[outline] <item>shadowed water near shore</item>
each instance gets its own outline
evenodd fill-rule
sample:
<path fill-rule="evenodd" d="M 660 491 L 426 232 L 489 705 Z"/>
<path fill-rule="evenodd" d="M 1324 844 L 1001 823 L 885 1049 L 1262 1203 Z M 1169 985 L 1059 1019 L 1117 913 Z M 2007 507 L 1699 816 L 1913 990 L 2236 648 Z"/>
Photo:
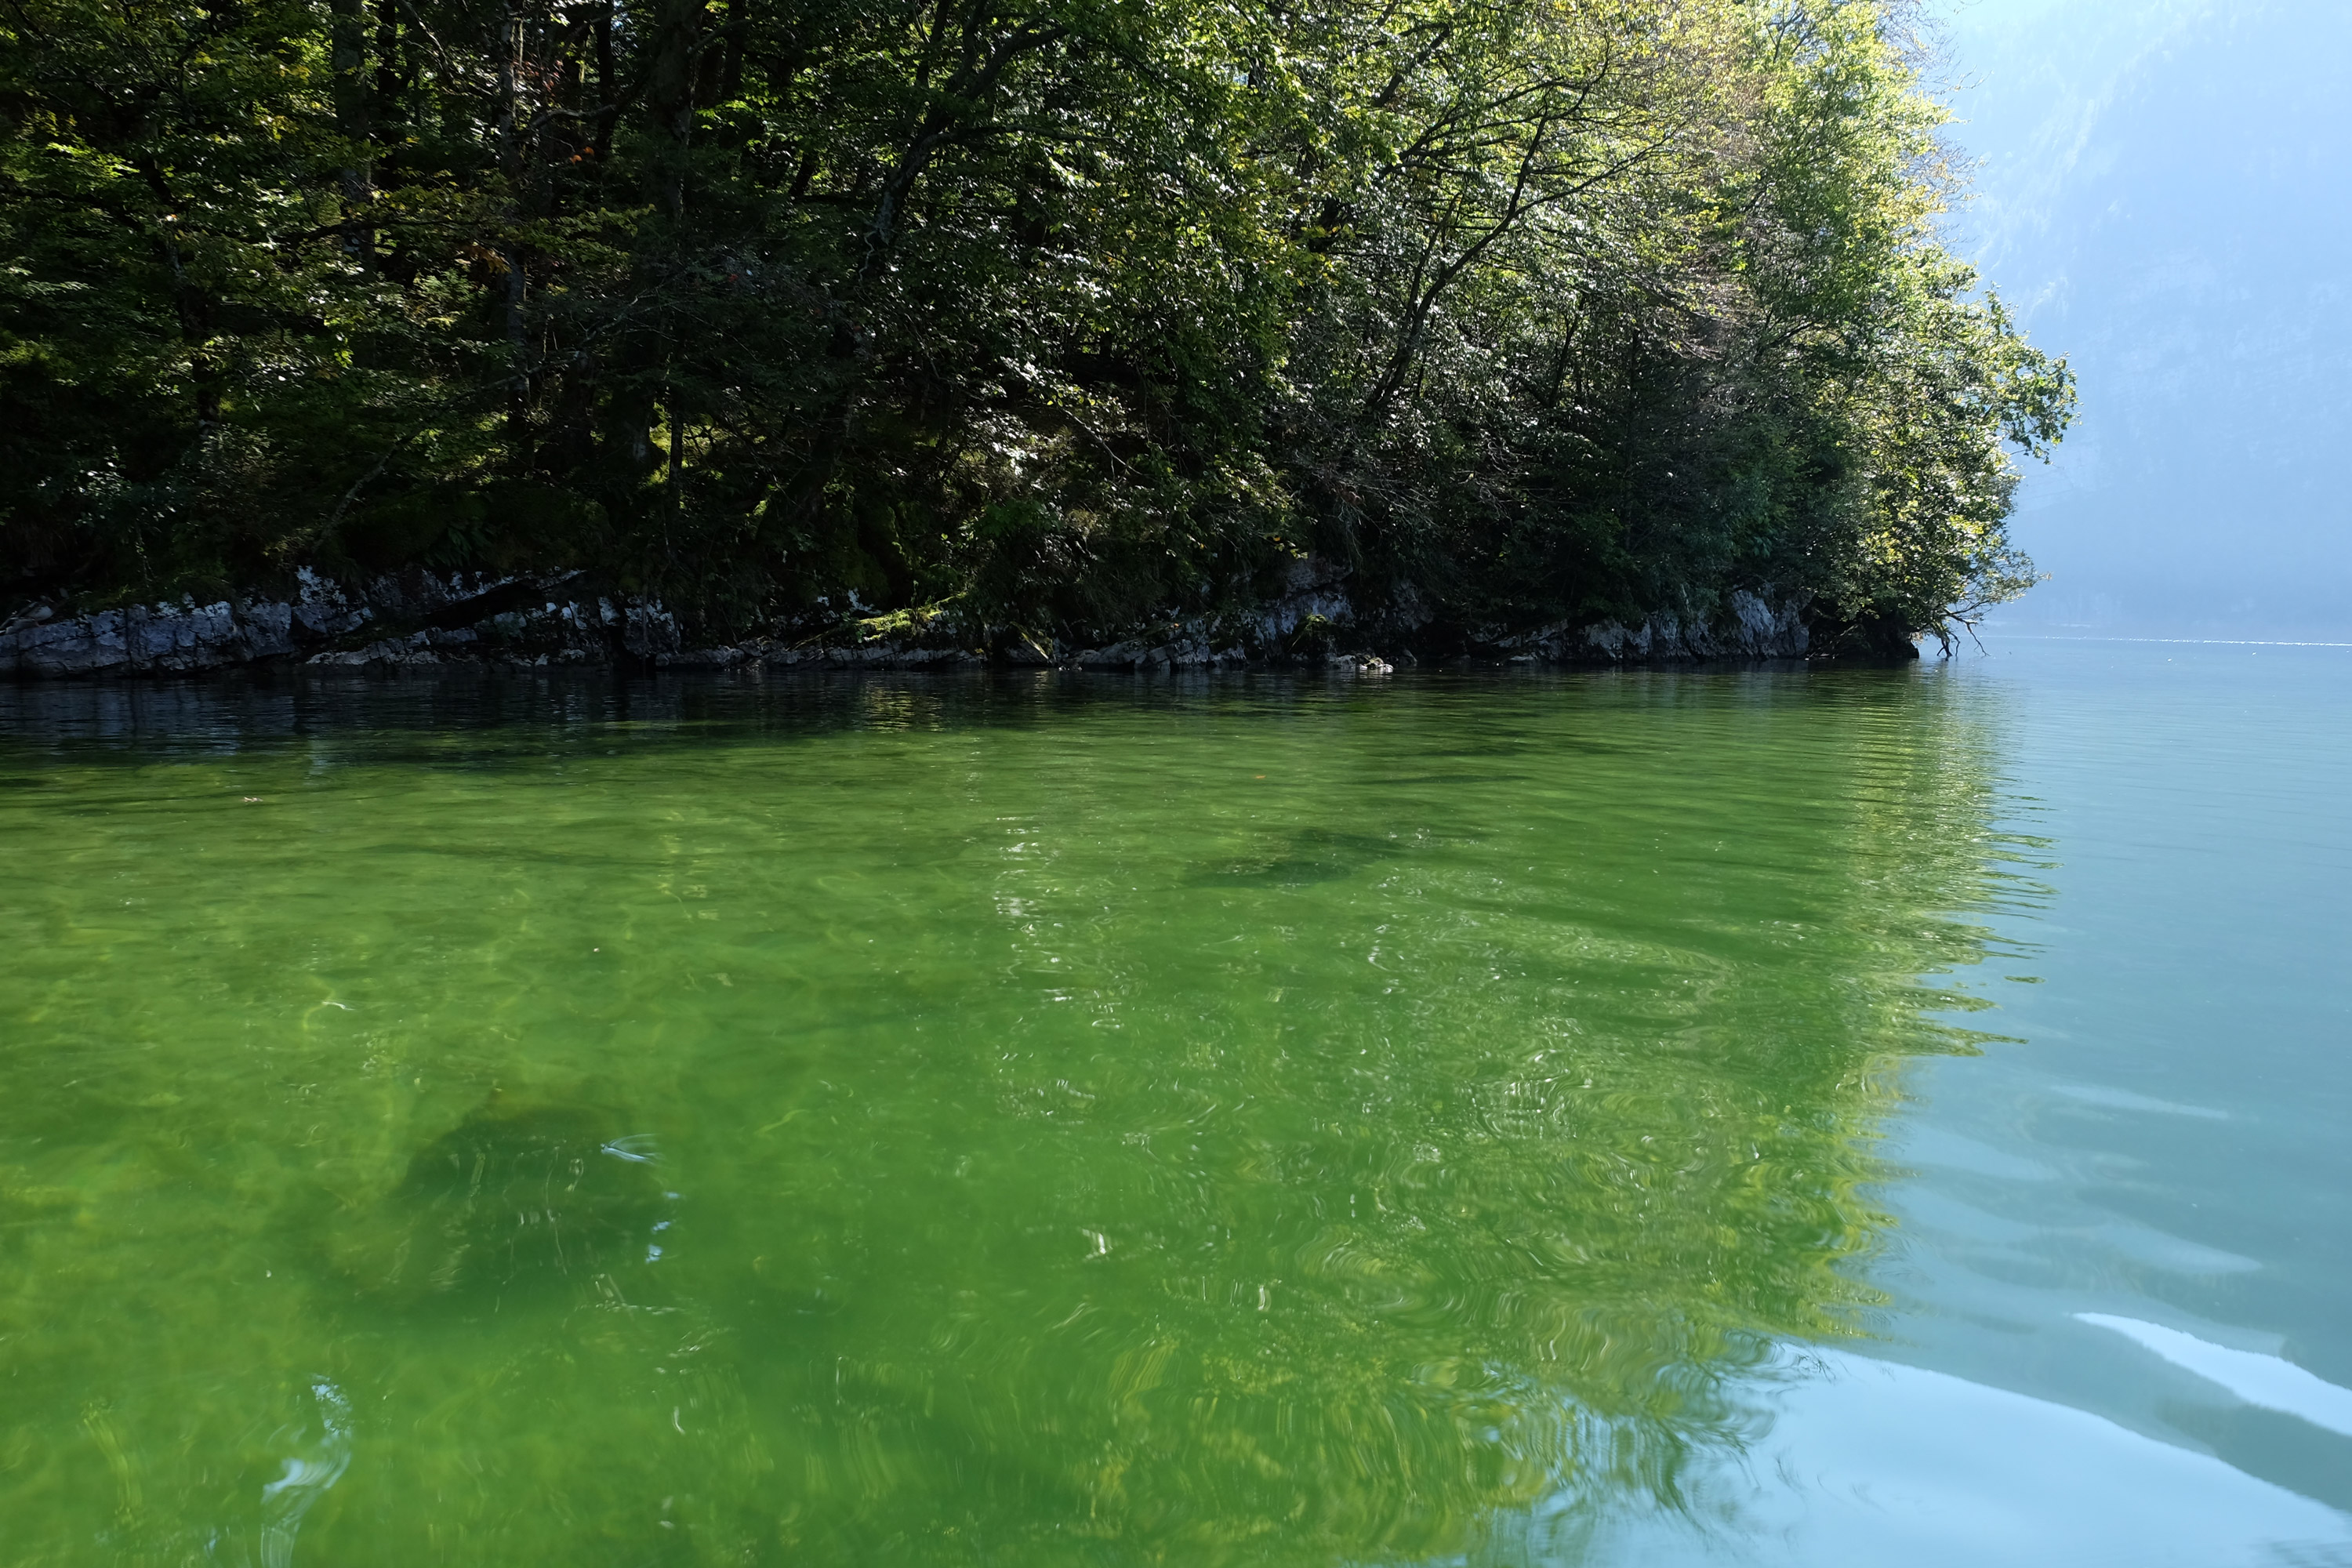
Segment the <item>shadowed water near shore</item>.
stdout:
<path fill-rule="evenodd" d="M 1984 910 L 2031 892 L 2037 847 L 1995 830 L 2000 708 L 1930 669 L 1160 685 L 1097 679 L 614 686 L 509 681 L 0 690 L 0 929 L 9 1094 L 0 1103 L 0 1503 L 13 1562 L 1393 1563 L 1511 1557 L 1531 1511 L 1663 1505 L 1765 1431 L 1790 1343 L 1864 1344 L 1882 1322 L 1868 1270 L 1893 1224 L 1871 1187 L 1906 1058 L 1972 1050 L 1958 978 L 1988 954 Z"/>

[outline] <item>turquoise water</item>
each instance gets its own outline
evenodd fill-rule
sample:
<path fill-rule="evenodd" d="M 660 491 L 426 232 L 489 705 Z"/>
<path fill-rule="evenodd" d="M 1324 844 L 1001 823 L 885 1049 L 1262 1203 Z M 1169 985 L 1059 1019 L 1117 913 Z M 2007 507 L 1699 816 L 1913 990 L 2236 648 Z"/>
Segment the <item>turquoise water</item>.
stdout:
<path fill-rule="evenodd" d="M 2343 879 L 2347 651 L 2021 644 L 1928 668 L 1166 683 L 1100 678 L 632 685 L 452 681 L 0 690 L 0 1544 L 20 1563 L 2352 1563 L 2352 1331 L 2345 1329 Z"/>

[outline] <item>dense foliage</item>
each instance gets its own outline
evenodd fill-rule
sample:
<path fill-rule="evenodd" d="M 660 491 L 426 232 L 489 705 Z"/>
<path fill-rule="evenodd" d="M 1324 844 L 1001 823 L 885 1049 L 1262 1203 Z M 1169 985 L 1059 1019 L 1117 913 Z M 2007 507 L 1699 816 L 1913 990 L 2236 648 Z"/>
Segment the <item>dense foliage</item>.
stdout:
<path fill-rule="evenodd" d="M 13 458 L 0 475 L 5 593 L 90 600 L 281 581 L 294 568 L 582 569 L 727 626 L 833 603 L 1055 629 L 1244 598 L 1306 553 L 1344 563 L 1358 600 L 1486 626 L 1669 609 L 1705 617 L 1737 586 L 1805 598 L 1827 624 L 1895 633 L 1942 626 L 2031 578 L 2004 539 L 2013 447 L 2038 452 L 2063 432 L 2074 397 L 2065 366 L 2030 349 L 1936 234 L 1952 185 L 1895 0 L 1415 0 L 1325 7 L 1249 0 L 0 0 L 0 407 Z"/>

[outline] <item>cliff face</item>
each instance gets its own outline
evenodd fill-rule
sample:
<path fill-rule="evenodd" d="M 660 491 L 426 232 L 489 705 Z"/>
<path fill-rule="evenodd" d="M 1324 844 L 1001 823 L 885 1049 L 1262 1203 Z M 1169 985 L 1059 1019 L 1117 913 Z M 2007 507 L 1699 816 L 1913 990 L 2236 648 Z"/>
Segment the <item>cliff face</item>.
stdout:
<path fill-rule="evenodd" d="M 500 578 L 412 573 L 343 584 L 303 570 L 292 596 L 138 605 L 66 616 L 37 607 L 0 630 L 0 674 L 36 679 L 101 675 L 179 675 L 256 663 L 377 670 L 444 665 L 656 668 L 906 668 L 1059 667 L 1149 671 L 1273 666 L 1376 669 L 1457 657 L 1516 664 L 1594 665 L 1712 659 L 1803 658 L 1817 647 L 1816 627 L 1803 603 L 1736 590 L 1712 619 L 1662 610 L 1633 624 L 1559 622 L 1529 629 L 1450 626 L 1414 599 L 1360 614 L 1344 571 L 1313 559 L 1296 563 L 1279 594 L 1254 604 L 1058 638 L 1017 628 L 898 617 L 781 622 L 747 639 L 710 641 L 656 602 L 592 592 L 580 575 Z"/>
<path fill-rule="evenodd" d="M 355 584 L 336 584 L 305 569 L 290 599 L 244 598 L 198 605 L 193 600 L 60 616 L 37 607 L 0 632 L 0 673 L 37 678 L 102 674 L 173 675 L 261 663 L 361 668 L 462 662 L 534 666 L 655 663 L 678 647 L 677 624 L 658 606 L 572 592 L 572 578 L 489 577 L 409 573 Z"/>

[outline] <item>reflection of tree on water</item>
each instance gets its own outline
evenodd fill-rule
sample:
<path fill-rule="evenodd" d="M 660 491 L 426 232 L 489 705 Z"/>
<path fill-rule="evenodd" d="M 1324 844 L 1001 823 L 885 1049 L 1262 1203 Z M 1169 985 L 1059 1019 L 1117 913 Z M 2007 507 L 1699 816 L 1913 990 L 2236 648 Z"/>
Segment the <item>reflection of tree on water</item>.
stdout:
<path fill-rule="evenodd" d="M 1715 753 L 1704 776 L 1684 781 L 1675 755 L 1637 749 L 1563 763 L 1533 714 L 1514 759 L 1524 786 L 1454 802 L 1440 784 L 1377 821 L 1234 814 L 1221 848 L 1181 856 L 1116 810 L 1117 789 L 1077 772 L 998 827 L 994 909 L 1013 934 L 1021 995 L 873 1051 L 920 1078 L 930 1113 L 818 1090 L 791 1133 L 779 1205 L 760 1222 L 771 1278 L 737 1332 L 792 1322 L 806 1353 L 747 1363 L 749 1410 L 830 1500 L 795 1528 L 804 1545 L 845 1550 L 885 1535 L 1021 1542 L 1027 1561 L 1112 1542 L 1201 1560 L 1402 1560 L 1460 1552 L 1541 1500 L 1635 1493 L 1672 1504 L 1692 1455 L 1737 1448 L 1747 1415 L 1739 1387 L 1782 1338 L 1851 1334 L 1873 1298 L 1851 1269 L 1886 1221 L 1866 1201 L 1872 1129 L 1891 1107 L 1893 1058 L 1967 1043 L 1926 1014 L 1963 1000 L 1916 980 L 1977 959 L 1980 934 L 1939 913 L 1981 902 L 1987 781 L 1966 728 L 1918 687 L 1833 682 L 1748 712 L 1704 683 L 1638 682 L 1615 717 L 1629 740 L 1680 704 L 1684 744 Z M 1391 708 L 1331 742 L 1374 773 L 1390 744 L 1433 749 L 1448 737 Z M 1441 855 L 1338 853 L 1390 832 L 1444 837 Z M 1312 860 L 1321 875 L 1240 875 Z"/>
<path fill-rule="evenodd" d="M 1925 1015 L 1951 1000 L 1916 979 L 1975 960 L 1981 936 L 1939 912 L 1981 904 L 1986 786 L 1972 732 L 1922 680 L 1867 677 L 1785 681 L 1636 678 L 1478 691 L 1036 706 L 850 689 L 777 746 L 739 709 L 719 747 L 673 702 L 659 726 L 563 738 L 567 785 L 519 795 L 506 771 L 552 779 L 541 731 L 325 735 L 306 752 L 360 780 L 353 793 L 184 864 L 141 856 L 141 892 L 218 922 L 202 963 L 155 966 L 154 1005 L 126 1025 L 76 951 L 28 936 L 22 973 L 55 976 L 11 1115 L 50 1140 L 0 1176 L 0 1256 L 23 1257 L 0 1307 L 26 1373 L 7 1451 L 72 1452 L 87 1388 L 101 1387 L 142 1509 L 92 1450 L 55 1481 L 163 1561 L 284 1473 L 247 1396 L 267 1377 L 292 1399 L 327 1375 L 352 1402 L 351 1467 L 303 1517 L 298 1561 L 583 1560 L 624 1542 L 632 1562 L 1407 1562 L 1482 1551 L 1501 1563 L 1560 1500 L 1674 1499 L 1696 1463 L 1736 1449 L 1770 1340 L 1850 1332 L 1870 1301 L 1850 1268 L 1873 1244 L 1868 1134 L 1895 1092 L 1885 1061 L 1963 1043 Z M 135 961 L 177 937 L 110 926 L 113 884 L 83 879 L 54 896 Z M 297 833 L 348 820 L 379 879 L 300 862 Z M 61 1152 L 73 1081 L 108 1064 L 88 1156 Z M 659 1134 L 658 1171 L 605 1151 L 638 1131 Z M 214 1384 L 118 1371 L 220 1363 Z M 20 1518 L 58 1512 L 48 1493 L 0 1489 Z"/>

